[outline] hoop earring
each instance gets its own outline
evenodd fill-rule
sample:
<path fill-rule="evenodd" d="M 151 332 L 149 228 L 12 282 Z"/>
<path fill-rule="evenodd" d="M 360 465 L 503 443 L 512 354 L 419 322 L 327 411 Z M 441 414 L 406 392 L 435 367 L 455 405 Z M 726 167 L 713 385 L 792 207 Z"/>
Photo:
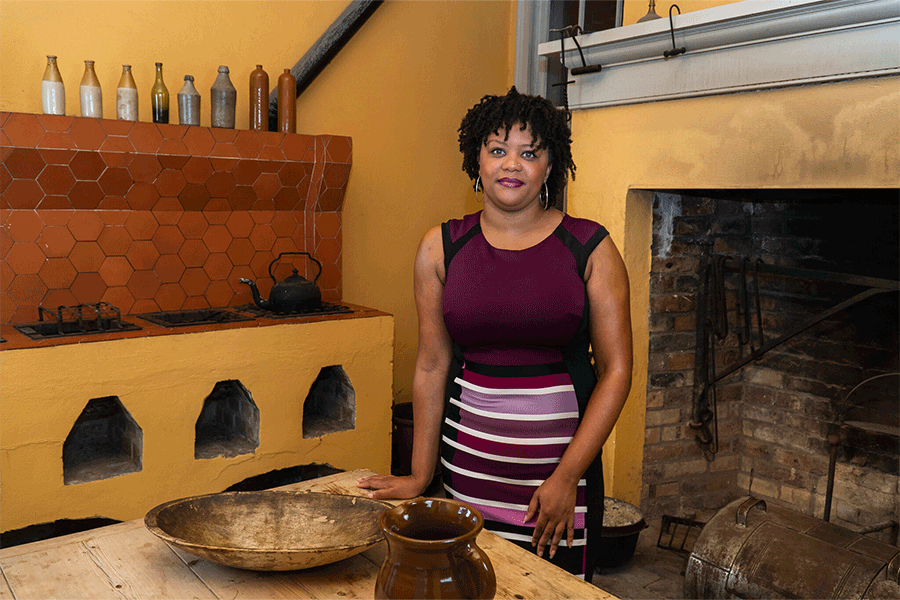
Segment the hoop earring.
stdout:
<path fill-rule="evenodd" d="M 483 189 L 479 189 L 481 188 L 480 178 L 480 174 L 476 180 L 474 187 L 474 190 L 476 195 L 476 199 L 479 203 L 483 201 L 484 194 Z M 480 191 L 482 192 L 482 195 L 479 199 L 478 194 L 479 190 Z"/>
<path fill-rule="evenodd" d="M 543 209 L 546 210 L 549 208 L 550 201 L 549 188 L 545 180 L 543 187 L 541 191 L 540 199 L 540 203 Z"/>

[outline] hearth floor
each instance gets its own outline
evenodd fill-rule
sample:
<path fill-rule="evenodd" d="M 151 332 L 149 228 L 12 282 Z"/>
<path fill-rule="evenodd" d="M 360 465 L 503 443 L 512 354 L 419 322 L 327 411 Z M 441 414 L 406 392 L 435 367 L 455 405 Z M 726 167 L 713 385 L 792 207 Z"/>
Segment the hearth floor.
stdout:
<path fill-rule="evenodd" d="M 659 535 L 659 523 L 651 525 L 640 533 L 633 559 L 625 566 L 614 569 L 604 569 L 595 573 L 591 583 L 623 600 L 683 600 L 684 571 L 687 561 L 687 555 L 657 546 Z"/>

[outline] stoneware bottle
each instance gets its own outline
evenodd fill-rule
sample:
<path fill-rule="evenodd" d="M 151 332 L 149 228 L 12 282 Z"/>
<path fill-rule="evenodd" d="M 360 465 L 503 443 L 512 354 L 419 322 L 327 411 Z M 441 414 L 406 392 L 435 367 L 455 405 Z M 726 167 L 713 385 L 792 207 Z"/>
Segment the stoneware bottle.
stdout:
<path fill-rule="evenodd" d="M 235 125 L 236 89 L 230 80 L 228 67 L 223 65 L 218 67 L 218 74 L 214 84 L 210 87 L 211 103 L 211 126 L 217 128 L 226 128 L 233 129 Z"/>
<path fill-rule="evenodd" d="M 193 84 L 194 78 L 192 75 L 184 75 L 184 84 L 177 96 L 178 104 L 179 124 L 200 126 L 200 110 L 201 96 Z"/>
<path fill-rule="evenodd" d="M 85 69 L 80 87 L 80 94 L 81 116 L 85 117 L 102 118 L 102 93 L 99 81 L 94 70 L 94 61 L 90 60 L 85 60 Z"/>
<path fill-rule="evenodd" d="M 118 85 L 116 93 L 116 111 L 118 120 L 138 121 L 138 100 L 139 94 L 131 70 L 131 65 L 123 65 L 123 70 Z"/>
<path fill-rule="evenodd" d="M 291 73 L 289 69 L 285 69 L 283 74 L 280 75 L 278 81 L 278 126 L 280 132 L 289 133 L 296 133 L 296 79 Z"/>
<path fill-rule="evenodd" d="M 156 76 L 154 84 L 151 91 L 151 102 L 152 122 L 169 124 L 169 93 L 163 79 L 162 62 L 156 62 Z"/>
<path fill-rule="evenodd" d="M 249 84 L 250 92 L 250 103 L 249 126 L 251 130 L 262 131 L 268 131 L 268 106 L 269 78 L 267 73 L 263 70 L 262 65 L 256 65 L 256 69 L 251 72 Z"/>
<path fill-rule="evenodd" d="M 57 65 L 57 57 L 52 55 L 48 55 L 46 67 L 41 86 L 41 92 L 42 108 L 43 114 L 61 115 L 65 115 L 65 91 L 63 81 Z"/>

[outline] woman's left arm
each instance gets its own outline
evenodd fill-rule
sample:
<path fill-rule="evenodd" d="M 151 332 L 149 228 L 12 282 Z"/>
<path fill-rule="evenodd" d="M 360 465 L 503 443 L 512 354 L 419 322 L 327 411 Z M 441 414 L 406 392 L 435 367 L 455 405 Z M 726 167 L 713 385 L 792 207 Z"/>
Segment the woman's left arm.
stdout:
<path fill-rule="evenodd" d="M 610 435 L 630 391 L 632 371 L 632 338 L 628 276 L 623 260 L 611 238 L 607 236 L 592 253 L 588 261 L 585 276 L 589 307 L 591 345 L 598 374 L 598 382 L 592 393 L 576 433 L 553 473 L 536 491 L 529 505 L 526 521 L 538 514 L 532 541 L 540 557 L 549 542 L 551 559 L 564 535 L 570 547 L 574 536 L 574 513 L 577 484 Z"/>

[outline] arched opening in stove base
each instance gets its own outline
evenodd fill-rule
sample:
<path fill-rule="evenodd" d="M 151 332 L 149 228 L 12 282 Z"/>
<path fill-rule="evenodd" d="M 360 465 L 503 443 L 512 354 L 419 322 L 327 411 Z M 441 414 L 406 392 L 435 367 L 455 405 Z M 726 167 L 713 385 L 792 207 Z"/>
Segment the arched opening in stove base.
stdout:
<path fill-rule="evenodd" d="M 106 479 L 142 470 L 142 430 L 124 407 L 117 396 L 90 399 L 67 436 L 63 446 L 63 473 L 65 486 Z"/>
<path fill-rule="evenodd" d="M 304 439 L 321 437 L 327 434 L 355 429 L 356 408 L 355 403 L 355 390 L 345 370 L 339 365 L 323 367 L 312 385 L 303 407 L 303 416 L 302 435 Z"/>
<path fill-rule="evenodd" d="M 259 445 L 260 414 L 249 391 L 237 380 L 226 380 L 217 382 L 209 396 L 205 399 L 201 413 L 195 425 L 195 459 L 207 459 L 222 456 L 227 458 L 253 453 Z"/>

